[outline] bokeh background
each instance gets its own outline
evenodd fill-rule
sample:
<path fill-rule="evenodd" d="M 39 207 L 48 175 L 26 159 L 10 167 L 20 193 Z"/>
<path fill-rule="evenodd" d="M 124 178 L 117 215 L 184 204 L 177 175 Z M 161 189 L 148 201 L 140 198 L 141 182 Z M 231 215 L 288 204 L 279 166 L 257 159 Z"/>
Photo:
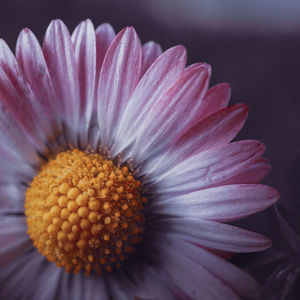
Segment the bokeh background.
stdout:
<path fill-rule="evenodd" d="M 83 19 L 90 18 L 96 26 L 104 22 L 110 22 L 117 31 L 128 25 L 134 25 L 143 42 L 154 40 L 161 44 L 164 50 L 177 44 L 184 44 L 188 51 L 188 64 L 201 61 L 211 63 L 213 70 L 211 84 L 228 81 L 232 87 L 232 103 L 243 102 L 248 105 L 250 111 L 248 121 L 238 138 L 249 139 L 260 139 L 267 147 L 266 155 L 270 160 L 274 169 L 264 182 L 279 189 L 281 194 L 280 204 L 284 215 L 290 224 L 300 233 L 299 215 L 300 211 L 300 175 L 300 159 L 296 158 L 300 151 L 300 87 L 299 83 L 300 61 L 300 0 L 294 0 L 125 0 L 0 0 L 0 35 L 14 51 L 17 36 L 22 28 L 28 27 L 35 33 L 41 42 L 45 31 L 50 21 L 55 18 L 61 18 L 71 31 Z M 240 225 L 265 234 L 273 239 L 275 251 L 285 247 L 273 209 L 267 211 L 241 221 Z M 235 262 L 251 272 L 263 283 L 276 264 L 272 263 L 257 267 L 257 255 L 242 255 L 234 258 Z M 273 255 L 271 250 L 260 257 L 260 261 Z"/>

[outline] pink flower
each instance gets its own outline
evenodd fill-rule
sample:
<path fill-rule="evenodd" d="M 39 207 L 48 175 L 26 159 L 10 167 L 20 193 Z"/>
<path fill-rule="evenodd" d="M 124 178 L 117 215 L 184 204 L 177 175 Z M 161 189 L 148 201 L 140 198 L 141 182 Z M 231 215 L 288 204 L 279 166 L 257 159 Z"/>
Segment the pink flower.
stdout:
<path fill-rule="evenodd" d="M 80 23 L 71 36 L 63 23 L 57 20 L 52 22 L 46 32 L 42 49 L 31 31 L 25 28 L 19 35 L 15 57 L 4 41 L 0 40 L 0 175 L 0 265 L 1 299 L 187 299 L 237 299 L 257 293 L 258 285 L 250 276 L 213 253 L 220 250 L 237 253 L 259 251 L 269 247 L 271 242 L 263 236 L 223 223 L 239 219 L 262 210 L 271 205 L 278 199 L 278 191 L 259 183 L 269 171 L 269 165 L 262 155 L 265 149 L 261 142 L 250 140 L 229 143 L 243 126 L 247 116 L 247 107 L 241 103 L 227 107 L 231 91 L 227 83 L 208 88 L 211 71 L 209 64 L 199 63 L 186 67 L 186 52 L 184 47 L 176 46 L 162 53 L 160 46 L 152 41 L 142 45 L 133 28 L 126 28 L 116 35 L 110 25 L 104 23 L 95 30 L 89 20 Z M 63 270 L 73 270 L 75 274 L 68 274 Z M 103 275 L 97 275 L 93 268 Z M 85 276 L 81 269 L 91 276 Z"/>

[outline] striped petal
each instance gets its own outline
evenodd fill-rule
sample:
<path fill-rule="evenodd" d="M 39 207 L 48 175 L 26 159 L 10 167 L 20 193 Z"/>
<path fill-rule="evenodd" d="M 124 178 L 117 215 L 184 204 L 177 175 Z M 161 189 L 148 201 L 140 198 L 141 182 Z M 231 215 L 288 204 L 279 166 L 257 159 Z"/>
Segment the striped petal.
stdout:
<path fill-rule="evenodd" d="M 237 220 L 265 209 L 277 201 L 279 197 L 278 191 L 266 185 L 244 184 L 237 185 L 228 185 L 201 190 L 186 194 L 173 198 L 161 199 L 157 202 L 153 201 L 151 208 L 154 211 L 160 214 L 198 218 L 223 222 Z"/>

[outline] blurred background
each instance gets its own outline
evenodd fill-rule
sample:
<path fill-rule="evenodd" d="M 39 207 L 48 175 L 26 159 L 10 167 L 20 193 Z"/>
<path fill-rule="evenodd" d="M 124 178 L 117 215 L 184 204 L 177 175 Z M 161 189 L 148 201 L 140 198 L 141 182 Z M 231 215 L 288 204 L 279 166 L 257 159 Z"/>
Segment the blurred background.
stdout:
<path fill-rule="evenodd" d="M 258 139 L 264 142 L 267 148 L 265 156 L 269 158 L 274 168 L 271 173 L 264 182 L 279 189 L 281 194 L 280 205 L 282 213 L 296 233 L 300 233 L 300 223 L 298 219 L 300 212 L 300 160 L 298 156 L 300 152 L 300 87 L 299 83 L 300 59 L 300 0 L 294 0 L 157 0 L 9 0 L 0 0 L 0 35 L 14 51 L 17 36 L 22 28 L 28 27 L 35 33 L 41 42 L 45 31 L 50 21 L 55 18 L 61 18 L 71 31 L 83 19 L 90 18 L 96 26 L 104 22 L 110 22 L 117 31 L 128 25 L 134 25 L 142 41 L 154 40 L 160 44 L 164 50 L 177 44 L 184 44 L 188 51 L 188 64 L 203 61 L 210 63 L 213 69 L 211 85 L 221 82 L 228 82 L 232 87 L 232 103 L 243 102 L 248 105 L 250 111 L 248 121 L 238 138 L 245 139 Z M 263 255 L 242 255 L 234 258 L 234 262 L 252 272 L 262 284 L 278 262 L 266 259 L 265 264 L 259 265 L 266 258 L 272 258 L 274 251 L 284 251 L 286 246 L 282 236 L 273 209 L 267 211 L 241 221 L 240 225 L 265 234 L 274 240 L 274 248 Z"/>

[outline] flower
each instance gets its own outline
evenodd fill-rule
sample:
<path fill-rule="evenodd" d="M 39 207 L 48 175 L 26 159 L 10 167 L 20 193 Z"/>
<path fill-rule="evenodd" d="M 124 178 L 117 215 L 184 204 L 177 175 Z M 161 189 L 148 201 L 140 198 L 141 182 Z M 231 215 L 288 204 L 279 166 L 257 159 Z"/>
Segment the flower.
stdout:
<path fill-rule="evenodd" d="M 215 250 L 229 252 L 249 252 L 262 250 L 270 246 L 270 241 L 261 235 L 224 224 L 264 209 L 276 201 L 278 194 L 273 188 L 258 184 L 269 171 L 269 165 L 262 156 L 265 147 L 258 141 L 241 141 L 229 143 L 241 129 L 247 117 L 247 107 L 241 103 L 227 107 L 231 88 L 226 84 L 220 84 L 208 89 L 211 67 L 203 62 L 186 67 L 186 52 L 184 47 L 176 46 L 162 53 L 160 46 L 151 41 L 142 46 L 133 28 L 126 28 L 116 35 L 110 25 L 104 23 L 94 31 L 91 21 L 82 22 L 71 35 L 60 20 L 52 21 L 46 32 L 42 49 L 31 31 L 24 28 L 18 39 L 15 58 L 4 41 L 0 40 L 0 147 L 1 151 L 0 266 L 1 297 L 9 299 L 197 299 L 234 299 L 256 293 L 258 286 L 256 281 L 233 265 L 214 254 Z"/>

